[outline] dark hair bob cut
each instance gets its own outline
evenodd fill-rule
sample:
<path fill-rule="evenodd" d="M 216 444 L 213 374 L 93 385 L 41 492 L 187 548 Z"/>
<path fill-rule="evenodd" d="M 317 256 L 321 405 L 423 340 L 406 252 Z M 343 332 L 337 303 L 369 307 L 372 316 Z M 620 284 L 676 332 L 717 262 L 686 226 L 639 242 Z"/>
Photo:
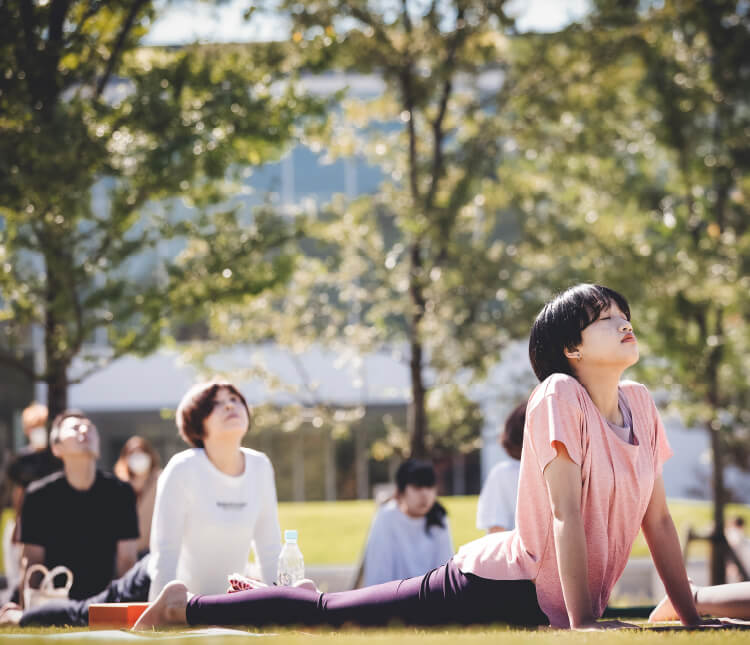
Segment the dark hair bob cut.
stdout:
<path fill-rule="evenodd" d="M 436 485 L 436 475 L 433 466 L 430 462 L 411 458 L 402 462 L 397 470 L 395 478 L 398 491 L 403 493 L 407 485 L 413 485 L 419 487 L 431 487 Z"/>
<path fill-rule="evenodd" d="M 248 414 L 248 420 L 251 416 L 249 408 L 245 398 L 233 384 L 227 381 L 219 380 L 213 380 L 208 382 L 195 385 L 184 395 L 177 409 L 176 416 L 176 422 L 180 436 L 192 447 L 203 448 L 204 444 L 203 440 L 205 436 L 204 421 L 212 413 L 214 401 L 219 390 L 225 389 L 238 397 L 243 404 Z"/>
<path fill-rule="evenodd" d="M 524 401 L 515 407 L 513 411 L 507 417 L 504 425 L 504 429 L 500 438 L 500 443 L 508 455 L 514 459 L 520 460 L 522 452 L 524 429 L 527 401 Z"/>
<path fill-rule="evenodd" d="M 419 487 L 433 487 L 437 484 L 436 474 L 432 462 L 411 458 L 404 461 L 397 470 L 395 479 L 398 492 L 403 493 L 408 485 Z M 445 528 L 445 518 L 447 514 L 445 507 L 436 500 L 425 516 L 425 532 L 429 533 L 432 526 Z"/>
<path fill-rule="evenodd" d="M 529 356 L 532 367 L 540 382 L 555 373 L 564 373 L 576 377 L 564 353 L 565 349 L 571 349 L 580 344 L 582 339 L 581 332 L 599 317 L 600 313 L 615 304 L 630 321 L 630 308 L 625 298 L 617 292 L 604 286 L 593 284 L 578 284 L 558 295 L 544 306 L 533 323 L 529 343 Z"/>

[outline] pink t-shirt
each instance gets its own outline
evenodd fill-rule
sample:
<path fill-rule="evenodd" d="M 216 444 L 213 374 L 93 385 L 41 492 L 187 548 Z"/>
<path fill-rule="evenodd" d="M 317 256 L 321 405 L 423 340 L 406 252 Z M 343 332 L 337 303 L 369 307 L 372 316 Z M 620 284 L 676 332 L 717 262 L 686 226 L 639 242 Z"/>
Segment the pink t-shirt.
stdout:
<path fill-rule="evenodd" d="M 572 460 L 582 468 L 581 504 L 588 557 L 588 580 L 594 616 L 601 616 L 613 587 L 624 569 L 650 499 L 655 479 L 661 475 L 662 465 L 672 454 L 659 414 L 647 389 L 636 382 L 621 382 L 620 386 L 631 412 L 635 445 L 624 441 L 611 429 L 583 386 L 574 377 L 554 373 L 534 390 L 528 402 L 519 483 L 519 497 L 516 513 L 516 530 L 487 535 L 462 547 L 453 559 L 461 571 L 490 579 L 526 579 L 535 581 L 538 603 L 554 627 L 569 627 L 569 622 L 559 577 L 553 531 L 553 519 L 543 470 L 556 455 L 555 441 L 564 444 Z"/>

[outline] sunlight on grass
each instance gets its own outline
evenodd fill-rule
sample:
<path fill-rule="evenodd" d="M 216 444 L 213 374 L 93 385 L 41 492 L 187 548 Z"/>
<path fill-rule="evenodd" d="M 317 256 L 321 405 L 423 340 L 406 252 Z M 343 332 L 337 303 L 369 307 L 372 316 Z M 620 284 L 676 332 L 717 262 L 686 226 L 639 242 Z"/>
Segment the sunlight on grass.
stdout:
<path fill-rule="evenodd" d="M 363 551 L 370 525 L 376 509 L 375 503 L 369 499 L 356 501 L 287 503 L 279 503 L 279 513 L 282 530 L 295 527 L 299 533 L 299 542 L 307 564 L 352 564 L 359 561 Z M 441 502 L 446 506 L 455 548 L 484 534 L 475 528 L 476 496 L 441 498 Z"/>
<path fill-rule="evenodd" d="M 356 501 L 287 503 L 279 503 L 279 515 L 282 529 L 295 528 L 299 531 L 300 543 L 306 562 L 312 565 L 337 564 L 352 564 L 358 561 L 363 551 L 369 527 L 375 511 L 375 503 L 369 499 Z M 441 497 L 447 511 L 455 548 L 484 534 L 475 528 L 476 496 Z M 683 535 L 690 523 L 695 528 L 706 528 L 711 524 L 711 504 L 688 501 L 670 501 L 670 508 L 679 533 Z M 730 504 L 726 512 L 727 517 L 737 514 L 743 515 L 750 525 L 750 507 Z M 633 548 L 632 557 L 649 557 L 644 539 L 640 534 Z M 707 553 L 707 544 L 698 542 L 690 548 L 690 558 L 704 557 Z"/>

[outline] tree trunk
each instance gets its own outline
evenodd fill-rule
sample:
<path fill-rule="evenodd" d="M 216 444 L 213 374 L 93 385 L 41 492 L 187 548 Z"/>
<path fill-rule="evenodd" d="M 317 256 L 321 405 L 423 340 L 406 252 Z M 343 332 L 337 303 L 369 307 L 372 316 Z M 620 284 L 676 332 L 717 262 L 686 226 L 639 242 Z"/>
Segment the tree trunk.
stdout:
<path fill-rule="evenodd" d="M 407 427 L 411 438 L 410 457 L 422 459 L 426 457 L 425 439 L 427 431 L 426 404 L 426 390 L 423 382 L 422 367 L 422 344 L 418 341 L 412 341 L 411 346 L 411 353 L 410 364 L 412 399 L 408 411 Z"/>
<path fill-rule="evenodd" d="M 58 341 L 57 328 L 57 319 L 52 309 L 53 303 L 49 302 L 46 316 L 44 344 L 45 354 L 44 381 L 47 385 L 47 397 L 48 417 L 50 424 L 57 415 L 68 408 L 68 386 L 67 373 L 69 362 L 60 358 L 56 345 Z"/>
<path fill-rule="evenodd" d="M 423 345 L 421 335 L 421 323 L 424 316 L 425 303 L 421 285 L 422 271 L 421 250 L 418 243 L 414 242 L 411 246 L 410 253 L 411 264 L 409 289 L 412 311 L 410 323 L 410 374 L 412 399 L 408 410 L 407 427 L 411 439 L 410 452 L 410 457 L 422 459 L 426 457 L 426 449 L 425 440 L 428 430 L 426 411 L 426 389 L 423 377 Z"/>
<path fill-rule="evenodd" d="M 360 423 L 356 425 L 354 430 L 355 442 L 355 478 L 357 499 L 369 499 L 369 446 L 366 426 Z"/>
<path fill-rule="evenodd" d="M 69 266 L 73 262 L 58 245 L 60 241 L 53 229 L 42 232 L 48 247 L 45 258 L 46 285 L 45 290 L 44 349 L 44 381 L 47 385 L 47 403 L 49 424 L 60 413 L 68 408 L 68 369 L 77 350 L 72 350 L 72 344 L 67 332 L 66 323 L 70 321 L 70 310 L 68 306 L 68 290 L 63 279 L 63 267 Z"/>
<path fill-rule="evenodd" d="M 298 430 L 295 434 L 293 440 L 293 457 L 292 462 L 293 466 L 292 475 L 293 501 L 298 502 L 305 502 L 305 463 L 304 436 L 302 431 Z"/>
<path fill-rule="evenodd" d="M 64 365 L 59 367 L 53 367 L 54 373 L 48 373 L 48 377 L 46 381 L 47 387 L 47 398 L 48 416 L 50 423 L 60 413 L 68 408 L 68 393 L 67 370 Z"/>
<path fill-rule="evenodd" d="M 726 540 L 724 532 L 726 493 L 724 483 L 724 449 L 721 433 L 722 426 L 717 413 L 721 406 L 720 389 L 718 373 L 724 346 L 719 344 L 709 351 L 706 374 L 709 387 L 708 394 L 708 401 L 713 411 L 713 418 L 708 427 L 712 453 L 713 475 L 714 530 L 711 545 L 711 564 L 710 569 L 712 585 L 722 584 L 726 583 Z M 723 338 L 723 324 L 722 311 L 718 309 L 715 313 L 715 323 L 713 334 L 718 338 Z"/>
<path fill-rule="evenodd" d="M 713 472 L 713 507 L 714 529 L 711 544 L 710 571 L 711 585 L 724 584 L 726 581 L 726 566 L 724 545 L 726 541 L 724 534 L 724 525 L 725 521 L 724 514 L 726 499 L 724 484 L 724 475 L 723 451 L 719 429 L 714 430 L 709 423 L 708 429 L 711 443 Z"/>

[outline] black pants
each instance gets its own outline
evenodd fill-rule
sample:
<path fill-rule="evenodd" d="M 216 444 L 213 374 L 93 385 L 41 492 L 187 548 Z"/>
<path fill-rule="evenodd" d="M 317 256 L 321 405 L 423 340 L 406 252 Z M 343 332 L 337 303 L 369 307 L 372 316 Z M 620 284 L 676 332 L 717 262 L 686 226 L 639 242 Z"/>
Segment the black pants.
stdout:
<path fill-rule="evenodd" d="M 148 555 L 142 558 L 120 578 L 114 580 L 100 593 L 82 600 L 54 601 L 24 612 L 20 622 L 20 626 L 88 626 L 88 606 L 94 603 L 143 602 L 147 601 L 151 582 L 150 577 L 147 571 Z"/>
<path fill-rule="evenodd" d="M 414 625 L 486 624 L 498 622 L 526 626 L 546 625 L 549 621 L 538 605 L 534 583 L 528 580 L 490 580 L 463 573 L 451 560 L 446 564 L 422 576 L 343 592 L 321 593 L 307 589 L 290 587 L 275 587 L 218 595 L 195 595 L 188 603 L 186 612 L 189 625 L 266 625 L 323 624 L 336 626 L 348 623 L 363 625 L 385 625 L 393 621 Z"/>

